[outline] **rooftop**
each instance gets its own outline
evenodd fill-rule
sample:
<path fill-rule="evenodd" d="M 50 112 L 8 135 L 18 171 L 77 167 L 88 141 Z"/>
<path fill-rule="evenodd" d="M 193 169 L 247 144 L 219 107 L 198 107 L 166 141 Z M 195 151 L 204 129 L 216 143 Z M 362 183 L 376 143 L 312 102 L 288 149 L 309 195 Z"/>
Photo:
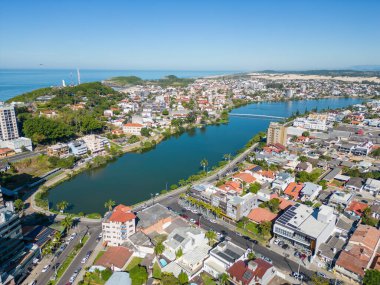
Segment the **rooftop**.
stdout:
<path fill-rule="evenodd" d="M 155 224 L 160 221 L 169 217 L 175 217 L 177 216 L 165 207 L 160 204 L 157 203 L 137 213 L 137 216 L 139 220 L 137 224 L 137 227 L 142 228 L 147 228 Z"/>

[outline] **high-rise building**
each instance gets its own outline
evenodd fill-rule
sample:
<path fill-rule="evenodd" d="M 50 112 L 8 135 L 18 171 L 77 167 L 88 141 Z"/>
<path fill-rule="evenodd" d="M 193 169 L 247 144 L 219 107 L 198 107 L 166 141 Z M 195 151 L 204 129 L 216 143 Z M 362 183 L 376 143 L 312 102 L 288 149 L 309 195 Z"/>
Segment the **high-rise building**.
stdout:
<path fill-rule="evenodd" d="M 2 205 L 0 207 L 0 276 L 0 285 L 2 281 L 4 284 L 5 277 L 8 270 L 13 265 L 16 260 L 20 258 L 23 253 L 24 244 L 23 239 L 21 227 L 21 222 L 18 214 L 14 210 L 12 203 L 7 203 L 6 207 Z"/>
<path fill-rule="evenodd" d="M 0 190 L 0 209 L 3 205 L 4 207 L 4 202 L 1 189 Z"/>
<path fill-rule="evenodd" d="M 274 144 L 278 143 L 282 145 L 286 146 L 287 140 L 287 128 L 283 125 L 280 124 L 276 122 L 271 122 L 269 127 L 267 131 L 267 144 Z"/>
<path fill-rule="evenodd" d="M 0 140 L 6 141 L 9 140 L 13 140 L 19 138 L 18 127 L 17 129 L 17 124 L 14 107 L 10 105 L 1 104 L 0 107 Z"/>

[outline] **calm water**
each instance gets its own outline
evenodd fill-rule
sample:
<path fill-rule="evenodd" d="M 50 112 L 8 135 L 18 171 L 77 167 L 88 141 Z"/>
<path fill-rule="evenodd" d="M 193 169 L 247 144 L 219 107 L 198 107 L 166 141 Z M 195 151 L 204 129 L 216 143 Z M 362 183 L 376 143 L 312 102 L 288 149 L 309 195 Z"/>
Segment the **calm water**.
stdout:
<path fill-rule="evenodd" d="M 0 101 L 4 101 L 20 94 L 44 87 L 57 86 L 62 86 L 62 80 L 65 80 L 66 84 L 77 84 L 77 74 L 76 70 L 57 70 L 41 68 L 42 69 L 0 69 Z M 167 75 L 175 75 L 179 77 L 199 77 L 213 75 L 218 75 L 236 73 L 232 71 L 188 71 L 156 70 L 147 71 L 141 70 L 80 70 L 81 80 L 82 83 L 87 82 L 99 81 L 117 76 L 125 76 L 134 75 L 144 79 L 160 79 Z"/>
<path fill-rule="evenodd" d="M 154 150 L 141 154 L 129 153 L 103 168 L 87 171 L 58 186 L 50 192 L 49 201 L 53 207 L 58 201 L 67 200 L 72 206 L 69 211 L 90 213 L 95 212 L 104 213 L 104 204 L 108 199 L 112 199 L 119 203 L 131 205 L 149 198 L 151 193 L 156 193 L 177 182 L 200 170 L 200 161 L 205 157 L 209 162 L 209 168 L 221 160 L 226 153 L 234 153 L 243 146 L 257 132 L 267 130 L 270 120 L 264 119 L 255 119 L 231 117 L 228 125 L 210 126 L 203 130 L 198 129 L 180 136 L 171 138 L 159 144 Z M 306 107 L 309 111 L 317 106 L 318 110 L 329 108 L 338 108 L 361 102 L 361 99 L 345 99 L 330 99 L 315 101 L 302 101 L 253 104 L 236 109 L 231 112 L 282 116 L 286 117 L 297 111 L 304 112 Z"/>

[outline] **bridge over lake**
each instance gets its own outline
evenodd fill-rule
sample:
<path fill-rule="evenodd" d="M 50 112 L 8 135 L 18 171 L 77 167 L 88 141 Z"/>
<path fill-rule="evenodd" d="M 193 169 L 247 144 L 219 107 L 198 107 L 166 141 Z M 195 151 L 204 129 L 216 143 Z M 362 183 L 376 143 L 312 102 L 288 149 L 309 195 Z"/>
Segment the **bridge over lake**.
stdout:
<path fill-rule="evenodd" d="M 276 116 L 269 115 L 253 114 L 249 114 L 235 113 L 231 113 L 228 115 L 232 116 L 243 117 L 262 118 L 274 119 L 278 119 L 282 120 L 287 118 L 286 117 Z"/>

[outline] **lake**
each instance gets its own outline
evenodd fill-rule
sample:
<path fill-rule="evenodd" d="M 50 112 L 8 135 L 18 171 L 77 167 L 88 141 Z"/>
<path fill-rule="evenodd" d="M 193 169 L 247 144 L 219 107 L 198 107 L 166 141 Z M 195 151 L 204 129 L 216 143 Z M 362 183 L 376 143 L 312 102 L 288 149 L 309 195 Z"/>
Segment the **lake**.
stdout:
<path fill-rule="evenodd" d="M 95 212 L 101 213 L 105 212 L 104 204 L 108 199 L 112 199 L 119 203 L 131 205 L 150 198 L 152 193 L 157 193 L 182 179 L 187 177 L 201 170 L 200 162 L 204 157 L 209 161 L 209 169 L 223 159 L 223 155 L 227 153 L 234 154 L 247 143 L 250 138 L 260 131 L 266 131 L 271 119 L 266 119 L 235 117 L 231 116 L 228 124 L 216 126 L 209 126 L 203 129 L 195 129 L 176 137 L 174 136 L 160 143 L 156 148 L 144 153 L 127 153 L 115 161 L 108 164 L 105 167 L 86 171 L 52 189 L 49 195 L 49 202 L 51 207 L 55 207 L 56 203 L 65 200 L 71 205 L 68 211 L 74 213 L 83 212 L 87 214 Z M 233 110 L 232 113 L 256 114 L 288 117 L 297 111 L 302 112 L 316 108 L 320 110 L 329 108 L 334 109 L 354 104 L 361 103 L 364 99 L 342 98 L 331 99 L 285 102 L 254 103 Z"/>

